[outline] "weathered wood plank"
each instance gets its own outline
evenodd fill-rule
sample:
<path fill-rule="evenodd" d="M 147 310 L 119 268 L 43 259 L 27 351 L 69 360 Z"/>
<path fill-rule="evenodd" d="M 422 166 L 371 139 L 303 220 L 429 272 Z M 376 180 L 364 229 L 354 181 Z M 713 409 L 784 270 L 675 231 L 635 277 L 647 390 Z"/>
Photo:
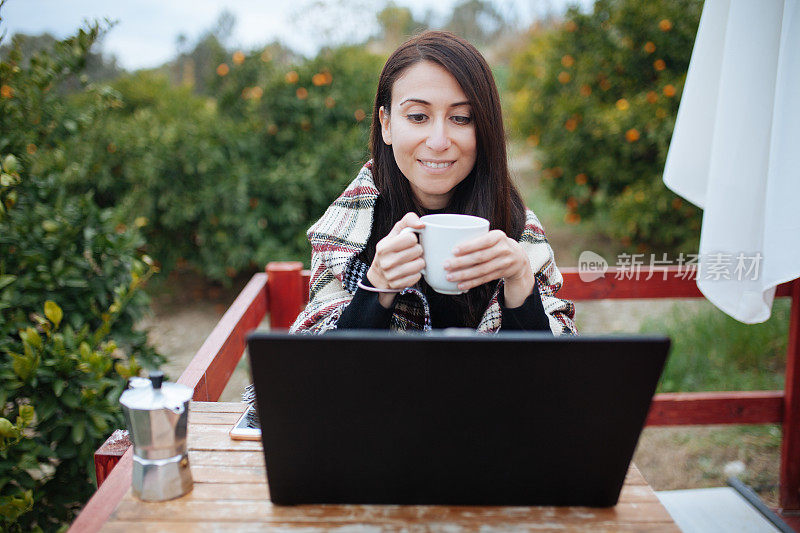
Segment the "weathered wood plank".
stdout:
<path fill-rule="evenodd" d="M 261 441 L 250 441 L 234 440 L 229 437 L 230 426 L 216 425 L 200 425 L 190 424 L 187 437 L 188 443 L 188 448 L 193 450 L 228 451 L 261 450 Z"/>
<path fill-rule="evenodd" d="M 241 415 L 239 412 L 194 412 L 190 411 L 188 420 L 190 424 L 215 425 L 225 425 L 230 427 L 234 425 Z"/>
<path fill-rule="evenodd" d="M 175 501 L 188 501 L 192 500 L 205 501 L 227 501 L 231 500 L 254 501 L 266 501 L 269 497 L 268 485 L 264 482 L 256 483 L 222 482 L 200 482 L 196 480 L 191 492 Z M 619 504 L 648 503 L 659 503 L 658 498 L 650 487 L 645 485 L 625 485 L 621 491 Z M 137 501 L 130 490 L 123 496 L 123 501 Z"/>
<path fill-rule="evenodd" d="M 354 533 L 396 533 L 443 533 L 479 531 L 483 533 L 509 533 L 509 531 L 562 531 L 596 533 L 633 531 L 651 533 L 680 533 L 679 528 L 673 523 L 629 524 L 609 523 L 597 523 L 580 526 L 574 525 L 566 526 L 551 523 L 545 524 L 537 522 L 523 523 L 514 523 L 513 527 L 503 524 L 474 524 L 431 523 L 421 524 L 351 523 L 336 525 L 321 525 L 315 522 L 282 522 L 276 521 L 269 524 L 271 530 L 290 531 L 301 531 L 305 533 L 341 532 Z M 130 521 L 118 521 L 106 525 L 102 531 L 110 533 L 127 533 L 134 530 L 141 533 L 160 533 L 166 531 L 177 533 L 207 533 L 234 530 L 240 533 L 263 532 L 267 526 L 262 522 L 255 521 L 219 522 L 220 521 L 197 523 L 157 521 L 146 522 Z"/>
<path fill-rule="evenodd" d="M 261 483 L 266 481 L 266 471 L 265 467 L 244 466 L 239 467 L 233 466 L 197 465 L 191 465 L 191 472 L 195 483 Z"/>
<path fill-rule="evenodd" d="M 461 523 L 511 524 L 538 521 L 551 522 L 565 526 L 598 523 L 627 523 L 631 524 L 668 523 L 672 519 L 661 503 L 622 503 L 610 508 L 568 507 L 491 507 L 455 506 L 342 505 L 322 505 L 276 506 L 267 501 L 239 501 L 235 500 L 207 501 L 177 499 L 166 502 L 152 503 L 122 500 L 115 513 L 115 518 L 121 520 L 202 522 L 207 521 L 263 521 L 266 525 L 276 521 L 283 522 L 336 523 L 405 523 L 409 524 L 434 522 Z"/>
<path fill-rule="evenodd" d="M 213 412 L 234 413 L 242 414 L 248 405 L 242 402 L 216 402 L 192 401 L 190 404 L 190 415 L 192 412 L 199 413 L 209 413 Z"/>
<path fill-rule="evenodd" d="M 267 483 L 263 479 L 259 482 L 255 483 L 207 483 L 199 482 L 195 483 L 192 492 L 181 498 L 187 500 L 212 501 L 218 501 L 222 499 L 229 499 L 247 501 L 265 501 L 269 499 L 269 493 Z"/>
<path fill-rule="evenodd" d="M 263 452 L 260 450 L 250 450 L 227 453 L 220 453 L 216 451 L 200 450 L 189 450 L 189 461 L 193 468 L 196 465 L 206 465 L 247 467 L 259 467 L 263 468 L 265 464 Z"/>
<path fill-rule="evenodd" d="M 659 501 L 655 493 L 649 485 L 624 485 L 620 493 L 619 503 L 658 503 Z"/>

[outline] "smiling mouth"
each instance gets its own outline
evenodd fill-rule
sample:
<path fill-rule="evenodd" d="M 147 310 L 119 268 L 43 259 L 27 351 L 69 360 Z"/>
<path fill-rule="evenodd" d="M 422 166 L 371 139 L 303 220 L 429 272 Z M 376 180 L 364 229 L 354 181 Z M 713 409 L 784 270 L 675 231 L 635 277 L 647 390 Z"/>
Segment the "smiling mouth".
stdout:
<path fill-rule="evenodd" d="M 434 169 L 441 169 L 446 168 L 452 165 L 455 161 L 437 162 L 418 160 L 423 166 Z"/>

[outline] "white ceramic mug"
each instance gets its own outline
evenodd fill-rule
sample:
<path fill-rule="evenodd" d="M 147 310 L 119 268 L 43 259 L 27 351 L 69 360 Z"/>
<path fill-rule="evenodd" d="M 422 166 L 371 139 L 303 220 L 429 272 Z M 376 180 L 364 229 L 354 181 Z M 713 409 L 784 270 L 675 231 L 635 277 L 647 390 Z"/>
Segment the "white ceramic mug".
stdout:
<path fill-rule="evenodd" d="M 422 271 L 425 280 L 436 292 L 449 295 L 461 294 L 467 292 L 458 288 L 458 283 L 446 280 L 447 273 L 443 266 L 444 262 L 453 256 L 452 251 L 458 244 L 472 239 L 488 232 L 490 224 L 488 220 L 476 216 L 456 214 L 431 214 L 419 218 L 426 226 L 422 229 L 418 229 L 407 227 L 401 231 L 417 233 L 423 249 L 423 257 L 426 266 Z"/>

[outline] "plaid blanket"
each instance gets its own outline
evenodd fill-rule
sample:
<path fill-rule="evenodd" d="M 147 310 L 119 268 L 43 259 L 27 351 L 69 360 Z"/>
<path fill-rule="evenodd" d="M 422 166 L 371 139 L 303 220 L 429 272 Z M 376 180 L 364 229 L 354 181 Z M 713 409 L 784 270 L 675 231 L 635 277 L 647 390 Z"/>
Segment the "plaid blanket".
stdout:
<path fill-rule="evenodd" d="M 371 234 L 375 202 L 379 194 L 372 177 L 371 162 L 367 162 L 354 180 L 307 232 L 312 247 L 311 274 L 309 289 L 309 302 L 291 327 L 290 332 L 320 333 L 334 328 L 342 311 L 349 303 L 357 289 L 357 283 L 370 267 L 357 257 L 365 247 Z M 527 210 L 525 228 L 519 241 L 527 253 L 538 284 L 544 308 L 553 334 L 576 334 L 573 303 L 554 296 L 564 281 L 556 266 L 553 253 L 538 219 L 531 210 Z M 418 287 L 409 287 L 397 295 L 389 328 L 395 330 L 431 330 L 428 301 Z M 502 279 L 477 328 L 480 332 L 496 332 L 501 329 L 502 317 L 498 296 L 502 286 Z"/>

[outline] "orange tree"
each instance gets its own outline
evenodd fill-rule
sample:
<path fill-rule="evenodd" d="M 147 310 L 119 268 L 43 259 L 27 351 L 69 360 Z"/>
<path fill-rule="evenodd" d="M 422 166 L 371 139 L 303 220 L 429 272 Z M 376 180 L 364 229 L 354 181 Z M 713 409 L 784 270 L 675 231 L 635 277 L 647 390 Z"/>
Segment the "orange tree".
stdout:
<path fill-rule="evenodd" d="M 199 94 L 190 86 L 175 86 L 161 71 L 141 72 L 118 79 L 111 86 L 112 110 L 93 122 L 80 137 L 71 138 L 59 153 L 52 153 L 48 165 L 61 166 L 63 179 L 74 191 L 93 191 L 101 206 L 114 206 L 118 224 L 139 227 L 146 238 L 146 251 L 168 270 L 177 265 L 191 267 L 212 279 L 226 280 L 240 272 L 261 267 L 269 260 L 298 259 L 307 261 L 310 256 L 305 231 L 354 176 L 367 157 L 368 116 L 382 59 L 358 47 L 329 48 L 308 61 L 273 57 L 274 46 L 248 53 L 237 51 L 222 58 Z M 75 98 L 71 104 L 84 108 L 86 101 Z"/>
<path fill-rule="evenodd" d="M 568 224 L 591 218 L 603 232 L 627 245 L 634 244 L 641 250 L 671 251 L 696 248 L 701 212 L 665 188 L 661 178 L 702 6 L 701 0 L 655 0 L 647 3 L 634 0 L 598 0 L 587 14 L 572 7 L 559 24 L 531 30 L 527 46 L 513 59 L 509 83 L 512 92 L 511 121 L 516 131 L 521 132 L 529 145 L 539 147 L 544 168 L 542 175 L 544 185 L 553 197 L 566 202 Z"/>

